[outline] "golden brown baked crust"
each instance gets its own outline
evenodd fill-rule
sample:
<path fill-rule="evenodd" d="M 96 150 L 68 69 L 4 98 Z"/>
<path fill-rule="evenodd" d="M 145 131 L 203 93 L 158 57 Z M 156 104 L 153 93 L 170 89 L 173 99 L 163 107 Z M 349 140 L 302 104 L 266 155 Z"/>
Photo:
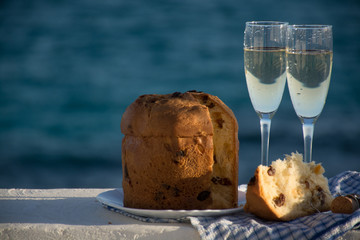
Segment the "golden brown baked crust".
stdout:
<path fill-rule="evenodd" d="M 122 146 L 124 203 L 125 207 L 156 209 L 200 209 L 231 208 L 237 206 L 238 164 L 238 150 L 237 127 L 236 119 L 231 110 L 219 99 L 206 93 L 191 92 L 162 95 L 145 95 L 141 96 L 129 106 L 123 116 L 121 123 L 121 130 L 125 135 Z"/>
<path fill-rule="evenodd" d="M 269 202 L 263 197 L 261 196 L 265 196 L 264 192 L 264 188 L 261 187 L 261 182 L 260 184 L 258 180 L 259 178 L 259 168 L 257 168 L 254 175 L 250 180 L 248 184 L 246 196 L 246 203 L 244 209 L 247 213 L 248 212 L 252 213 L 262 218 L 269 220 L 280 220 L 279 216 L 277 216 L 273 210 L 273 208 Z"/>
<path fill-rule="evenodd" d="M 302 154 L 294 153 L 288 156 L 283 160 L 275 160 L 269 167 L 261 165 L 257 167 L 255 174 L 250 180 L 247 188 L 245 210 L 267 220 L 273 220 L 288 221 L 300 217 L 312 214 L 318 212 L 326 211 L 330 210 L 331 202 L 333 198 L 329 190 L 327 178 L 323 176 L 324 170 L 322 166 L 313 162 L 305 164 L 302 160 Z"/>
<path fill-rule="evenodd" d="M 133 103 L 128 107 L 122 117 L 121 126 L 122 133 L 126 135 L 155 137 L 162 136 L 185 137 L 212 135 L 212 126 L 207 107 L 202 105 L 195 99 L 191 93 L 188 92 L 183 94 L 177 93 L 162 95 L 142 95 Z"/>

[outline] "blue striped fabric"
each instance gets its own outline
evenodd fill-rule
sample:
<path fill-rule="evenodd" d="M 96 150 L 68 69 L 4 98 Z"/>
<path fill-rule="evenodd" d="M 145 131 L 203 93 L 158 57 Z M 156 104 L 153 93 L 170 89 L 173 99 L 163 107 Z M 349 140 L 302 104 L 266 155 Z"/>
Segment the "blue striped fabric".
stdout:
<path fill-rule="evenodd" d="M 206 240 L 221 239 L 292 239 L 300 240 L 303 239 L 335 239 L 343 235 L 350 230 L 360 228 L 360 209 L 350 215 L 346 214 L 335 214 L 329 211 L 308 216 L 296 219 L 292 221 L 286 222 L 265 221 L 243 211 L 233 215 L 217 217 L 192 217 L 180 219 L 167 219 L 153 218 L 138 216 L 109 206 L 103 205 L 108 209 L 144 222 L 153 223 L 162 223 L 189 222 L 198 230 L 201 238 Z M 331 193 L 335 196 L 341 194 L 360 193 L 360 173 L 353 171 L 347 171 L 329 179 L 329 185 Z"/>
<path fill-rule="evenodd" d="M 360 209 L 350 215 L 346 214 L 336 214 L 329 212 L 318 213 L 313 215 L 300 218 L 287 222 L 283 222 L 265 221 L 258 218 L 251 214 L 242 212 L 235 215 L 218 217 L 190 217 L 191 223 L 199 232 L 202 239 L 283 239 L 335 239 L 341 236 L 350 230 L 360 227 Z M 348 171 L 329 179 L 329 184 L 330 190 L 334 196 L 339 194 L 360 193 L 360 172 Z"/>
<path fill-rule="evenodd" d="M 135 215 L 136 214 L 129 213 L 120 209 L 116 208 L 103 204 L 104 207 L 109 210 L 115 212 L 119 213 L 125 216 L 130 217 L 143 222 L 154 223 L 183 223 L 187 222 L 187 224 L 190 220 L 187 218 L 174 219 L 168 218 L 153 218 Z"/>

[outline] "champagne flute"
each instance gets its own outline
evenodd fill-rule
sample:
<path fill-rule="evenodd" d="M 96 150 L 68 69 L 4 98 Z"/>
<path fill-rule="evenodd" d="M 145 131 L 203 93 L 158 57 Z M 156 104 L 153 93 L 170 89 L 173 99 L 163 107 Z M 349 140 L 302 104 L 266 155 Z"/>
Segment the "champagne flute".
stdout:
<path fill-rule="evenodd" d="M 269 143 L 271 120 L 278 108 L 282 98 L 286 80 L 286 56 L 285 52 L 286 46 L 286 32 L 288 23 L 284 22 L 270 21 L 255 21 L 251 22 L 246 22 L 246 26 L 244 34 L 244 63 L 247 86 L 250 98 L 253 106 L 260 119 L 261 133 L 261 165 L 268 165 Z"/>
<path fill-rule="evenodd" d="M 333 49 L 332 26 L 328 25 L 289 25 L 287 33 L 287 47 L 286 51 L 287 61 L 287 72 L 288 86 L 293 106 L 297 114 L 301 121 L 302 125 L 304 141 L 304 150 L 305 162 L 312 162 L 312 148 L 314 125 L 322 111 L 327 97 L 332 67 Z"/>

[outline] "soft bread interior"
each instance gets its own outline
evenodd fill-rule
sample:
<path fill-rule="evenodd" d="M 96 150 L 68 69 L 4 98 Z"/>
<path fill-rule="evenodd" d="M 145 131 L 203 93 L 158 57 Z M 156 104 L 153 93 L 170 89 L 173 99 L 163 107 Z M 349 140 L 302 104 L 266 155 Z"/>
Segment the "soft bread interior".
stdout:
<path fill-rule="evenodd" d="M 289 155 L 283 160 L 279 159 L 271 163 L 270 167 L 261 165 L 258 167 L 254 178 L 249 182 L 247 194 L 247 201 L 245 209 L 261 217 L 271 220 L 283 220 L 285 221 L 294 219 L 298 217 L 309 215 L 318 211 L 325 211 L 329 210 L 332 199 L 328 186 L 327 178 L 323 176 L 324 168 L 319 164 L 303 162 L 302 155 L 297 153 L 293 153 Z"/>
<path fill-rule="evenodd" d="M 230 206 L 236 207 L 238 201 L 237 197 L 238 173 L 238 127 L 236 119 L 231 110 L 216 97 L 203 94 L 195 94 L 194 96 L 203 104 L 208 107 L 213 127 L 214 161 L 211 183 L 211 192 L 214 204 L 213 208 L 227 208 Z"/>

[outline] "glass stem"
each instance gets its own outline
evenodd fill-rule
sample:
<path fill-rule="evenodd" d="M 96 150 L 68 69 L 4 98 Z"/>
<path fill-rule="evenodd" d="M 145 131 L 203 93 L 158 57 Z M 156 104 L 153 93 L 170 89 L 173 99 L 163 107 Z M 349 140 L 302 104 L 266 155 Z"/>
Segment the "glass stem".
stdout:
<path fill-rule="evenodd" d="M 308 163 L 312 161 L 312 149 L 313 139 L 314 127 L 316 119 L 317 118 L 301 118 L 303 132 L 304 144 L 304 160 L 307 164 Z"/>
<path fill-rule="evenodd" d="M 268 166 L 269 145 L 270 130 L 271 124 L 271 114 L 261 114 L 260 116 L 261 136 L 261 164 L 265 166 Z"/>

